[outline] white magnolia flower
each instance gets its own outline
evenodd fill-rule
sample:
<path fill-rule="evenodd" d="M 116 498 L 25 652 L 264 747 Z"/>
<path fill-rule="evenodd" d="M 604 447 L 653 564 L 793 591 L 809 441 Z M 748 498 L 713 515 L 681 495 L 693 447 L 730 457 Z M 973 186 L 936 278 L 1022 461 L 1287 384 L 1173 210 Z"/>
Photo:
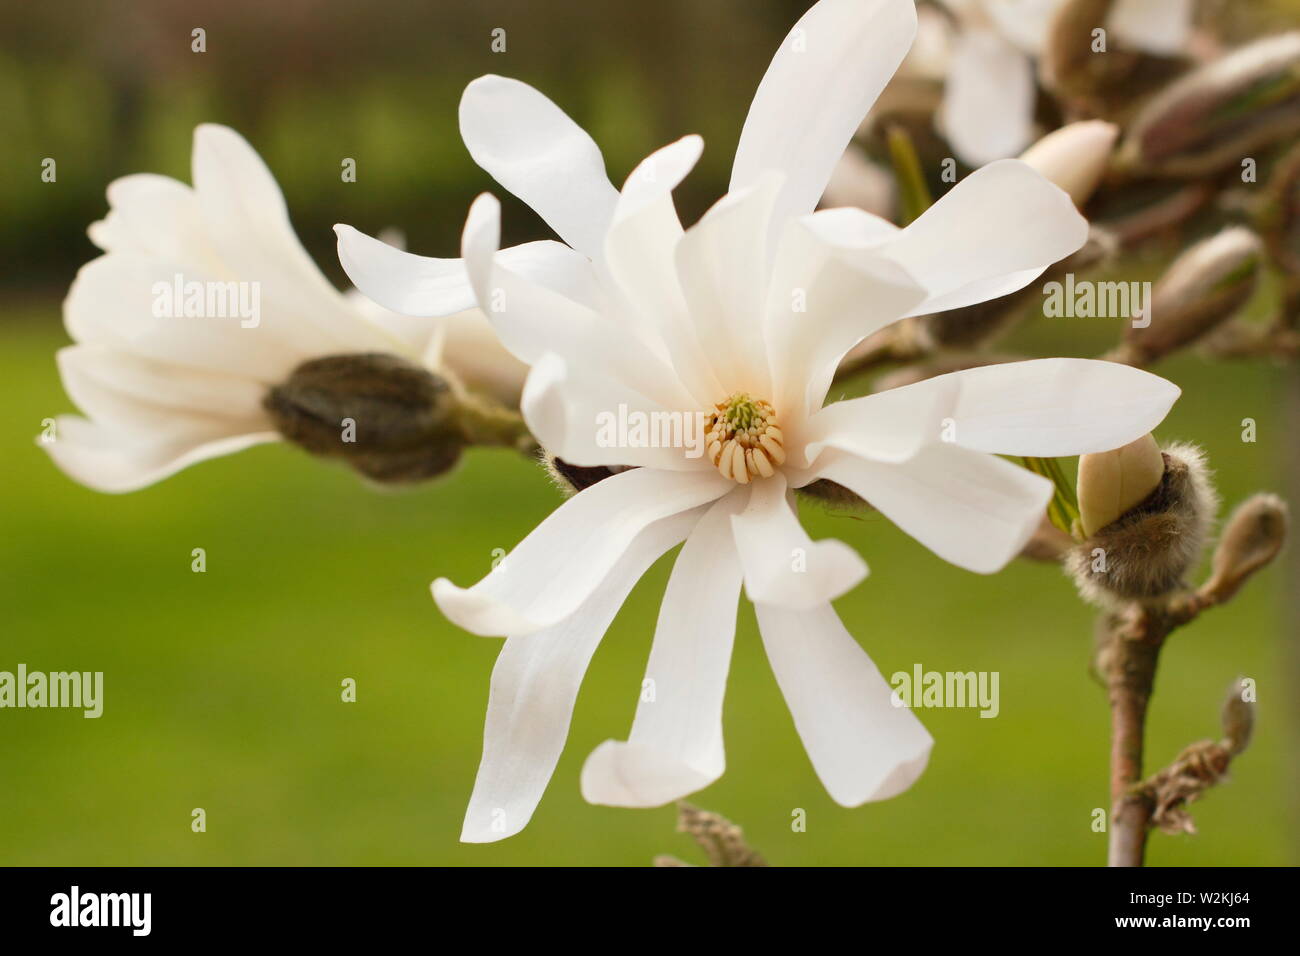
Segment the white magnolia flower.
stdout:
<path fill-rule="evenodd" d="M 912 0 L 821 0 L 798 22 L 758 88 L 736 153 L 729 193 L 688 231 L 680 226 L 670 193 L 700 157 L 702 140 L 691 135 L 656 152 L 634 169 L 620 192 L 608 182 L 596 144 L 551 102 L 525 84 L 489 75 L 470 84 L 461 103 L 461 131 L 473 157 L 569 241 L 548 250 L 554 267 L 543 284 L 497 250 L 499 206 L 490 195 L 475 201 L 466 226 L 462 251 L 480 301 L 507 347 L 531 367 L 521 407 L 538 440 L 564 460 L 583 466 L 629 466 L 568 499 L 479 583 L 465 590 L 442 578 L 432 588 L 442 612 L 468 631 L 507 638 L 492 676 L 484 752 L 461 839 L 474 842 L 502 839 L 526 825 L 557 763 L 587 663 L 628 592 L 653 561 L 684 540 L 665 593 L 647 671 L 656 696 L 639 704 L 628 741 L 602 743 L 582 768 L 581 791 L 590 802 L 622 806 L 657 806 L 705 787 L 723 773 L 722 705 L 741 586 L 754 604 L 766 651 L 816 772 L 835 800 L 847 807 L 899 794 L 923 772 L 933 740 L 909 709 L 893 706 L 890 687 L 830 605 L 868 573 L 861 557 L 841 541 L 811 541 L 799 524 L 791 490 L 824 479 L 852 490 L 944 559 L 976 572 L 995 572 L 1019 551 L 1037 527 L 1053 488 L 1048 481 L 995 455 L 1063 456 L 1121 446 L 1159 423 L 1179 393 L 1173 385 L 1142 371 L 1094 360 L 1043 360 L 975 369 L 823 407 L 839 359 L 855 342 L 904 316 L 974 303 L 1022 287 L 1084 242 L 1088 229 L 1067 195 L 1018 160 L 995 163 L 966 178 L 906 230 L 854 208 L 811 212 L 850 136 L 903 57 L 916 27 Z M 340 253 L 358 287 L 390 308 L 436 307 L 447 263 L 410 256 L 343 228 Z M 631 412 L 700 414 L 708 425 L 708 450 L 698 458 L 679 447 L 605 447 L 597 424 L 623 406 Z"/>
<path fill-rule="evenodd" d="M 239 134 L 222 126 L 202 125 L 194 132 L 193 187 L 164 176 L 140 173 L 117 180 L 108 187 L 109 214 L 89 228 L 90 238 L 106 253 L 81 268 L 64 304 L 65 326 L 75 343 L 56 356 L 66 391 L 87 417 L 61 416 L 55 422 L 55 440 L 43 445 L 61 469 L 83 484 L 105 492 L 127 492 L 151 484 L 191 464 L 279 437 L 261 403 L 269 388 L 284 381 L 301 362 L 328 355 L 365 352 L 394 352 L 433 368 L 449 367 L 472 386 L 493 390 L 506 401 L 517 401 L 525 367 L 502 350 L 478 310 L 460 312 L 438 323 L 396 316 L 363 297 L 339 293 L 312 261 L 294 234 L 281 191 L 263 161 Z M 188 315 L 184 309 L 186 290 L 203 290 Z M 221 293 L 217 310 L 208 309 L 208 290 Z M 473 296 L 465 294 L 460 309 L 470 310 Z"/>
<path fill-rule="evenodd" d="M 946 46 L 935 39 L 928 47 L 949 50 L 944 95 L 938 117 L 939 125 L 959 157 L 969 165 L 976 166 L 1018 154 L 1032 141 L 1036 90 L 1034 61 L 1043 51 L 1051 21 L 1066 0 L 940 0 L 952 13 L 957 29 Z M 1193 0 L 1117 0 L 1106 25 L 1116 43 L 1154 54 L 1171 56 L 1185 49 L 1190 38 L 1194 11 Z M 933 70 L 935 56 L 931 53 L 920 68 Z"/>

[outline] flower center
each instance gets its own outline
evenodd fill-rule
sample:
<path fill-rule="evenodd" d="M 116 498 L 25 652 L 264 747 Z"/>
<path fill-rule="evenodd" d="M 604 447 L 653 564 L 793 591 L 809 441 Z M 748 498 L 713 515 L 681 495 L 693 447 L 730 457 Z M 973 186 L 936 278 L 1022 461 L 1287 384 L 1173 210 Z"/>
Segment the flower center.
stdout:
<path fill-rule="evenodd" d="M 770 477 L 785 461 L 784 438 L 773 407 L 768 401 L 754 399 L 746 393 L 740 392 L 717 404 L 706 420 L 705 442 L 709 458 L 722 476 L 745 485 L 753 477 Z"/>

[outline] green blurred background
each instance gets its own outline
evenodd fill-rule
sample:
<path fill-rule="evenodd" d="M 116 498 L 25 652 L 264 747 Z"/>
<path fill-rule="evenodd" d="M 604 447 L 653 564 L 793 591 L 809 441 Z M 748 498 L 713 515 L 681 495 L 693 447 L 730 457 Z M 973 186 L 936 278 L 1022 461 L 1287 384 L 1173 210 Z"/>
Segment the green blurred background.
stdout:
<path fill-rule="evenodd" d="M 104 212 L 103 187 L 119 174 L 153 170 L 186 179 L 192 126 L 224 121 L 246 134 L 280 179 L 300 234 L 327 272 L 339 279 L 330 224 L 402 228 L 415 251 L 452 255 L 468 201 L 493 184 L 469 160 L 455 130 L 455 103 L 466 81 L 491 71 L 538 84 L 596 136 L 616 183 L 648 151 L 690 131 L 706 136 L 706 156 L 678 195 L 688 221 L 723 190 L 744 110 L 771 53 L 806 3 L 727 0 L 620 5 L 564 0 L 536 3 L 157 2 L 28 4 L 6 0 L 0 7 L 0 393 L 6 413 L 0 420 L 0 669 L 105 671 L 105 716 L 87 721 L 76 711 L 0 711 L 0 862 L 10 864 L 646 864 L 657 852 L 702 859 L 675 827 L 673 808 L 631 812 L 584 805 L 576 784 L 582 760 L 600 740 L 627 736 L 669 561 L 638 586 L 597 655 L 579 700 L 566 753 L 529 828 L 499 845 L 463 846 L 456 839 L 477 764 L 490 669 L 499 643 L 460 632 L 441 619 L 427 592 L 434 576 L 473 582 L 557 504 L 557 493 L 534 465 L 503 452 L 475 451 L 449 480 L 403 493 L 381 493 L 288 447 L 268 446 L 196 467 L 135 495 L 104 497 L 63 478 L 33 441 L 43 419 L 70 410 L 52 361 L 65 336 L 58 304 L 78 266 L 96 254 L 83 230 Z M 832 804 L 813 774 L 763 656 L 750 609 L 743 609 L 726 709 L 728 773 L 694 801 L 741 822 L 755 845 L 777 864 L 1100 864 L 1106 837 L 1091 831 L 1092 808 L 1107 806 L 1107 705 L 1087 671 L 1093 618 L 1056 567 L 1019 562 L 988 578 L 950 567 L 880 519 L 804 509 L 813 537 L 838 536 L 861 549 L 873 573 L 837 607 L 882 670 L 995 670 L 1001 673 L 1001 716 L 985 721 L 973 710 L 919 712 L 938 742 L 927 774 L 903 797 L 851 811 Z M 1258 679 L 1261 699 L 1258 737 L 1226 783 L 1193 808 L 1200 835 L 1152 838 L 1152 864 L 1295 864 L 1300 858 L 1297 806 L 1297 635 L 1283 604 L 1296 582 L 1295 566 L 1271 568 L 1233 603 L 1177 634 L 1164 655 L 1149 731 L 1151 770 L 1191 741 L 1215 734 L 1221 694 L 1238 673 Z M 1295 372 L 1259 363 L 1211 364 L 1191 355 L 1159 368 L 1185 391 L 1158 437 L 1193 439 L 1207 447 L 1227 503 L 1258 489 L 1294 490 Z M 1031 355 L 1097 355 L 1118 332 L 1101 319 L 1030 324 L 1007 347 Z M 507 240 L 536 238 L 544 228 L 520 203 L 506 204 Z M 1297 22 L 1297 3 L 1241 3 L 1243 17 Z M 1126 265 L 1128 278 L 1154 278 L 1158 257 Z M 339 182 L 342 157 L 357 159 L 358 182 Z M 190 29 L 207 29 L 207 53 L 190 53 Z M 40 161 L 58 159 L 58 183 L 40 182 Z M 190 832 L 192 808 L 206 808 L 207 833 Z M 1258 443 L 1240 441 L 1244 417 L 1258 421 Z M 193 548 L 207 549 L 207 573 L 190 572 Z M 507 53 L 490 52 L 494 27 L 507 29 Z M 339 701 L 344 677 L 357 680 L 357 703 Z M 794 809 L 807 811 L 807 832 L 791 831 Z"/>

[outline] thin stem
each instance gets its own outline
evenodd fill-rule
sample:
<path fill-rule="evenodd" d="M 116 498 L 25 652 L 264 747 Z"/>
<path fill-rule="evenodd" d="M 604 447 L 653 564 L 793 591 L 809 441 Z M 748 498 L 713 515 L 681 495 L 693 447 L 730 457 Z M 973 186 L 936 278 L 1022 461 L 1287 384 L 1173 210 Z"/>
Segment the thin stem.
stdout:
<path fill-rule="evenodd" d="M 537 445 L 521 415 L 517 412 L 482 396 L 463 391 L 458 396 L 458 419 L 461 431 L 468 443 L 474 445 L 502 446 L 516 448 L 527 453 L 536 450 Z"/>
<path fill-rule="evenodd" d="M 1112 632 L 1108 686 L 1112 725 L 1110 775 L 1112 808 L 1108 862 L 1110 866 L 1142 866 L 1152 808 L 1148 798 L 1134 789 L 1142 781 L 1146 716 L 1153 687 L 1159 652 L 1164 640 L 1163 629 L 1155 630 L 1148 626 L 1153 623 L 1145 612 L 1140 611 L 1130 626 L 1115 628 Z"/>

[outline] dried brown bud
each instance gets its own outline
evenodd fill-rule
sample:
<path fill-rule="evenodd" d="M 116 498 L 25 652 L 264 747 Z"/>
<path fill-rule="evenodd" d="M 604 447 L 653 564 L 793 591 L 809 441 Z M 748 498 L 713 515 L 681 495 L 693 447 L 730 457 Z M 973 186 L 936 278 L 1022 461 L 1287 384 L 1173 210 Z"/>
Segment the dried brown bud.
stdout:
<path fill-rule="evenodd" d="M 1151 300 L 1142 316 L 1126 327 L 1124 347 L 1133 353 L 1135 362 L 1143 364 L 1155 361 L 1193 342 L 1235 314 L 1256 292 L 1264 256 L 1263 244 L 1257 235 L 1244 227 L 1233 227 L 1195 244 L 1173 262 L 1152 291 Z"/>
<path fill-rule="evenodd" d="M 683 801 L 678 804 L 679 813 L 677 831 L 689 834 L 705 852 L 712 867 L 762 867 L 768 865 L 763 857 L 747 845 L 741 828 L 720 814 L 703 810 Z M 678 861 L 661 863 L 656 859 L 656 865 L 676 865 Z"/>
<path fill-rule="evenodd" d="M 1289 511 L 1286 503 L 1275 495 L 1260 492 L 1246 500 L 1236 509 L 1226 523 L 1213 557 L 1211 577 L 1202 590 L 1218 604 L 1231 599 L 1251 575 L 1272 561 L 1282 549 L 1288 531 Z"/>
<path fill-rule="evenodd" d="M 459 404 L 447 382 L 423 368 L 392 354 L 377 353 L 329 356 L 304 363 L 282 384 L 271 388 L 263 403 L 282 436 L 313 454 L 343 460 L 365 476 L 382 483 L 413 482 L 441 475 L 456 463 L 467 441 L 458 421 Z"/>
<path fill-rule="evenodd" d="M 1218 502 L 1202 452 L 1193 446 L 1174 444 L 1163 452 L 1164 472 L 1158 485 L 1145 499 L 1071 549 L 1064 564 L 1086 599 L 1104 607 L 1130 601 L 1157 603 L 1185 585 L 1185 578 L 1202 554 Z M 1088 493 L 1081 487 L 1080 498 Z"/>
<path fill-rule="evenodd" d="M 1300 131 L 1300 31 L 1257 40 L 1183 77 L 1154 98 L 1136 117 L 1116 160 L 1121 167 L 1145 173 L 1195 178 L 1238 164 L 1252 151 Z"/>

